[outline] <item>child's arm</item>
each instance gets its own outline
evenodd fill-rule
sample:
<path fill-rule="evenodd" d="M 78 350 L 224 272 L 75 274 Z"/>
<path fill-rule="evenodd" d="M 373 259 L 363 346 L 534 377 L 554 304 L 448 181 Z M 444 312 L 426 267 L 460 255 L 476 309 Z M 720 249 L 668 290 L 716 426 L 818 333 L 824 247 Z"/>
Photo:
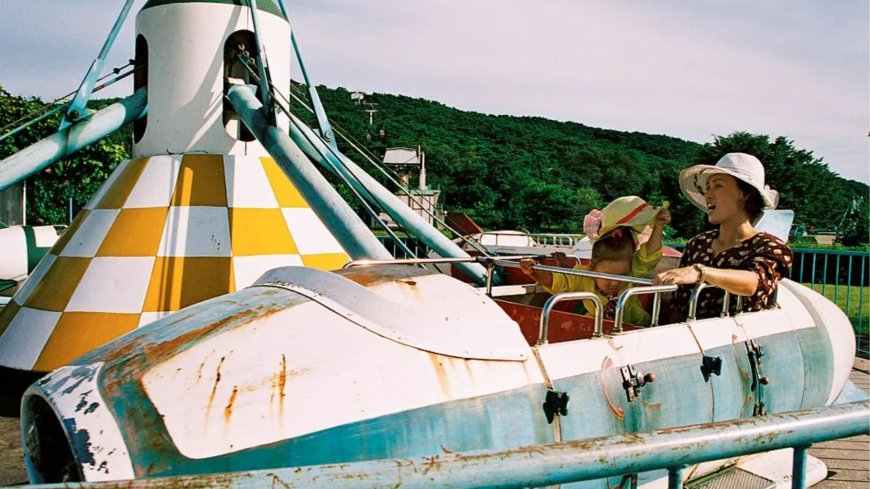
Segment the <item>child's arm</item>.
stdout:
<path fill-rule="evenodd" d="M 655 218 L 651 234 L 649 239 L 645 244 L 647 254 L 650 255 L 662 248 L 663 226 L 671 222 L 671 215 L 666 201 L 665 204 L 658 213 Z"/>
<path fill-rule="evenodd" d="M 527 275 L 534 279 L 538 283 L 548 289 L 553 286 L 553 276 L 552 272 L 531 269 L 537 263 L 532 259 L 527 258 L 520 260 L 519 263 L 522 271 Z"/>

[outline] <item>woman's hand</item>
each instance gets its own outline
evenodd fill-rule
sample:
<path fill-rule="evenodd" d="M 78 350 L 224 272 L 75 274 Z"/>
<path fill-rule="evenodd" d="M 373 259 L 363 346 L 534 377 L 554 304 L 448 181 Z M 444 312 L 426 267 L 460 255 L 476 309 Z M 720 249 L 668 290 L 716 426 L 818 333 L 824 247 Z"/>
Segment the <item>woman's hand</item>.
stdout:
<path fill-rule="evenodd" d="M 653 285 L 677 285 L 696 284 L 700 279 L 700 272 L 692 266 L 668 270 L 657 275 L 653 281 Z"/>

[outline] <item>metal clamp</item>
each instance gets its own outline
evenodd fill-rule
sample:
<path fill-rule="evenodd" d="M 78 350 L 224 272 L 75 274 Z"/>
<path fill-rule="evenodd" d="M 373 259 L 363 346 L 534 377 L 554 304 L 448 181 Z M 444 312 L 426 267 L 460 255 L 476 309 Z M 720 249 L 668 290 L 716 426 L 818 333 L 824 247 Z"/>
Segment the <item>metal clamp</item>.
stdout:
<path fill-rule="evenodd" d="M 661 293 L 677 291 L 678 286 L 674 285 L 660 285 L 658 286 L 648 286 L 628 288 L 621 293 L 616 305 L 614 319 L 615 317 L 614 334 L 621 334 L 623 331 L 623 322 L 625 306 L 629 298 L 633 296 L 652 294 L 656 294 L 653 307 L 653 315 L 651 325 L 657 325 L 660 306 L 659 302 Z"/>
<path fill-rule="evenodd" d="M 626 392 L 627 400 L 630 403 L 640 396 L 641 388 L 648 383 L 653 383 L 657 377 L 652 373 L 648 373 L 644 375 L 635 368 L 634 365 L 629 364 L 620 368 L 620 372 L 623 378 L 623 383 L 622 385 Z"/>
<path fill-rule="evenodd" d="M 536 346 L 547 344 L 548 326 L 550 313 L 555 305 L 559 302 L 576 299 L 587 300 L 591 300 L 595 305 L 595 325 L 593 337 L 601 337 L 603 334 L 603 305 L 600 298 L 594 292 L 568 292 L 551 296 L 544 305 L 542 310 L 538 340 Z"/>

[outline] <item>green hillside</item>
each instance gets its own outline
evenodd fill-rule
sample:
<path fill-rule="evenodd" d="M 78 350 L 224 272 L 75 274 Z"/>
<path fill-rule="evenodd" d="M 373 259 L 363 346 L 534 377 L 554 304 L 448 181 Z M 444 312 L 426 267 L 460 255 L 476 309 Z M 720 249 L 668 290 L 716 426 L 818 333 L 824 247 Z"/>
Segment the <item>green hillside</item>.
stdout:
<path fill-rule="evenodd" d="M 851 218 L 850 240 L 867 244 L 867 183 L 844 180 L 829 170 L 824 162 L 787 138 L 737 132 L 717 137 L 713 143 L 704 145 L 667 136 L 599 129 L 572 122 L 559 122 L 537 117 L 496 116 L 458 110 L 437 102 L 397 95 L 367 94 L 364 102 L 376 104 L 374 123 L 371 127 L 365 105 L 355 103 L 346 89 L 319 86 L 318 90 L 333 125 L 354 138 L 380 158 L 386 147 L 422 147 L 426 154 L 429 183 L 442 189 L 443 202 L 448 212 L 466 212 L 486 228 L 521 228 L 533 231 L 580 232 L 585 213 L 621 195 L 639 194 L 655 205 L 669 199 L 675 218 L 669 239 L 691 236 L 704 226 L 703 216 L 681 196 L 676 179 L 681 169 L 696 163 L 713 164 L 724 152 L 743 151 L 755 154 L 766 164 L 769 184 L 781 192 L 781 207 L 797 210 L 797 222 L 826 230 L 838 224 L 853 197 L 861 199 L 860 216 Z M 76 210 L 82 206 L 114 167 L 128 155 L 131 137 L 126 129 L 29 179 L 29 222 L 66 222 L 67 201 L 71 194 Z M 4 134 L 15 120 L 43 112 L 47 106 L 42 100 L 11 95 L 0 86 L 0 128 Z M 54 116 L 0 143 L 0 159 L 52 132 L 58 123 Z M 315 119 L 296 103 L 292 109 L 313 125 Z M 360 162 L 355 152 L 340 140 L 342 151 Z M 98 107 L 112 102 L 104 99 L 91 104 Z M 372 135 L 372 142 L 366 145 L 366 131 Z M 378 131 L 384 129 L 386 138 L 381 142 Z"/>
<path fill-rule="evenodd" d="M 704 145 L 667 136 L 595 128 L 572 122 L 560 122 L 537 117 L 497 116 L 459 110 L 434 101 L 387 94 L 366 94 L 365 102 L 375 104 L 374 124 L 370 126 L 366 107 L 353 101 L 345 88 L 317 87 L 332 123 L 364 143 L 367 129 L 373 137 L 370 149 L 381 156 L 385 147 L 421 145 L 426 153 L 429 181 L 442 188 L 447 211 L 466 212 L 487 228 L 522 228 L 534 231 L 581 231 L 583 217 L 590 209 L 602 206 L 617 196 L 637 194 L 656 204 L 668 199 L 673 205 L 675 234 L 670 238 L 690 236 L 705 226 L 702 215 L 680 195 L 677 179 L 680 169 L 699 163 L 714 164 L 723 153 L 740 150 L 757 155 L 766 165 L 769 184 L 781 192 L 780 208 L 796 209 L 796 222 L 827 230 L 838 224 L 853 197 L 860 199 L 863 216 L 851 219 L 860 229 L 855 230 L 867 244 L 867 183 L 846 180 L 831 172 L 822 160 L 786 138 L 737 132 L 717 137 L 713 143 Z M 387 140 L 379 141 L 378 130 L 384 127 Z M 305 112 L 297 106 L 297 115 Z"/>

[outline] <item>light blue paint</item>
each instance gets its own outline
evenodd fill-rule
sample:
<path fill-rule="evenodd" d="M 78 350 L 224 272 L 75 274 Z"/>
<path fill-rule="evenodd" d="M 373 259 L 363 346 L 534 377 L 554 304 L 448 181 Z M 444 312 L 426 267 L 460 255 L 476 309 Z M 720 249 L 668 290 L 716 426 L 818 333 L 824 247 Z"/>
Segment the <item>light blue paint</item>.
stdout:
<path fill-rule="evenodd" d="M 408 458 L 369 461 L 357 463 L 271 469 L 245 472 L 212 474 L 200 477 L 157 478 L 103 483 L 94 486 L 105 489 L 175 487 L 183 486 L 236 488 L 285 487 L 325 488 L 334 489 L 398 487 L 405 489 L 430 488 L 513 488 L 538 487 L 580 480 L 642 472 L 662 468 L 676 468 L 709 461 L 790 447 L 805 447 L 820 442 L 868 433 L 867 419 L 870 414 L 870 401 L 860 403 L 800 411 L 716 424 L 545 445 L 496 451 L 481 451 Z M 67 484 L 54 484 L 40 489 L 60 489 Z"/>
<path fill-rule="evenodd" d="M 126 0 L 121 12 L 117 18 L 100 52 L 97 57 L 93 62 L 85 76 L 59 125 L 59 129 L 64 129 L 68 127 L 73 123 L 85 116 L 86 105 L 89 100 L 98 79 L 102 71 L 106 57 L 120 30 L 135 0 Z"/>
<path fill-rule="evenodd" d="M 143 88 L 124 100 L 110 105 L 87 118 L 57 132 L 0 161 L 0 191 L 40 171 L 55 162 L 101 139 L 146 113 L 146 92 Z"/>

